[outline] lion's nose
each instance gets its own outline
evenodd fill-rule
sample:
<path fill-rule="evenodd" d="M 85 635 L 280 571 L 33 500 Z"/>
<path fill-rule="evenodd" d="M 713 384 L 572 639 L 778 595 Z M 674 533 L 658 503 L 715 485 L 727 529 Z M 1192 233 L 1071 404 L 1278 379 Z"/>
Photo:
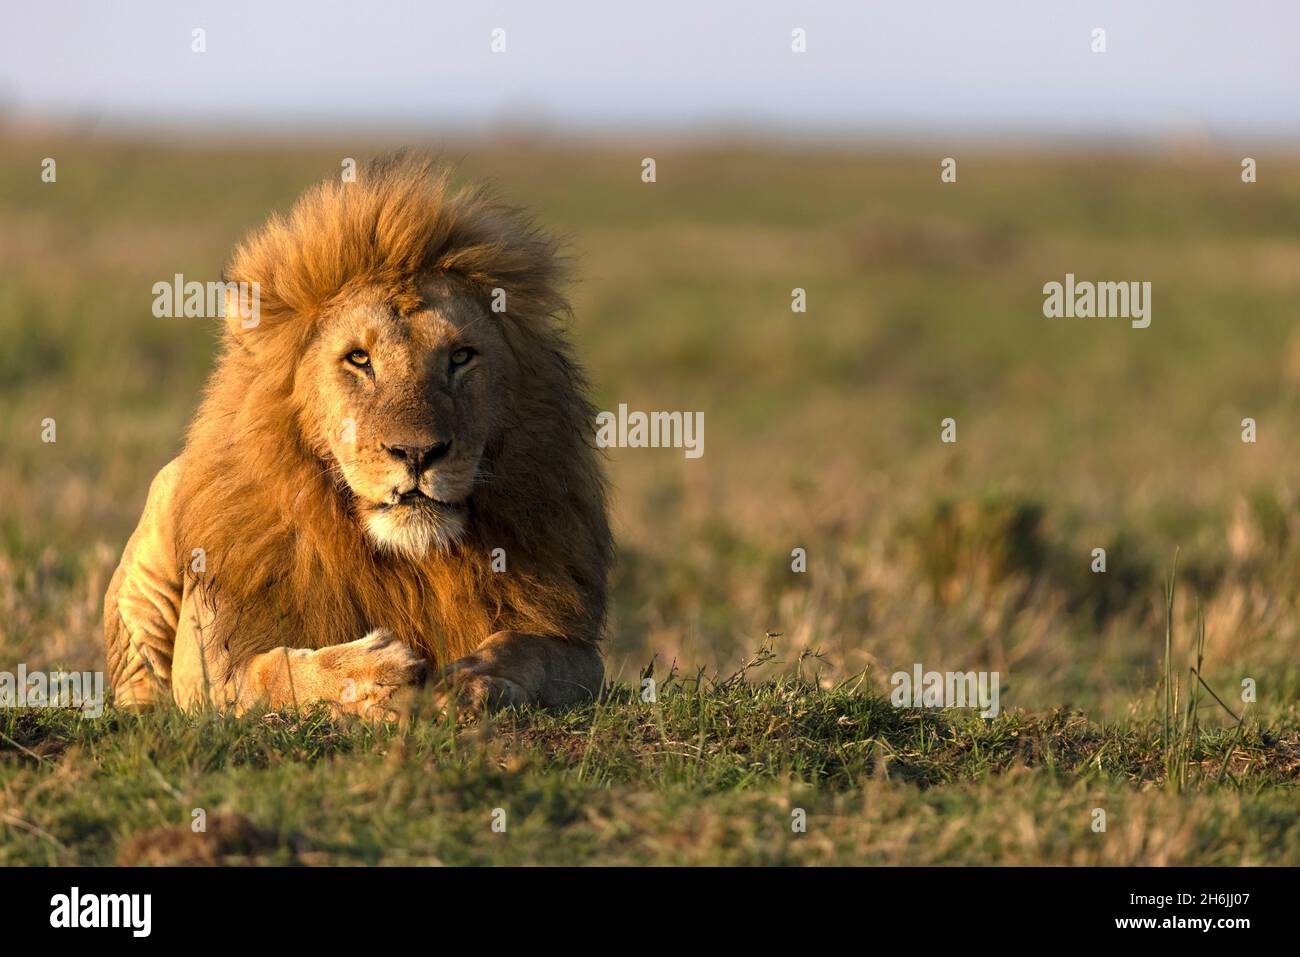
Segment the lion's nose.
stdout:
<path fill-rule="evenodd" d="M 418 476 L 427 468 L 446 456 L 451 446 L 451 441 L 447 440 L 421 446 L 409 445 L 385 445 L 384 449 L 395 460 L 405 463 L 414 475 Z"/>

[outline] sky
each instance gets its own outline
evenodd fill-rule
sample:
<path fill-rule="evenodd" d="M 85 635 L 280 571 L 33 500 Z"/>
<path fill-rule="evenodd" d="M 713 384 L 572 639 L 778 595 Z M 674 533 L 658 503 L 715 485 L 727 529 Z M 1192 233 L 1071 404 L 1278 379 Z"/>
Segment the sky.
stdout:
<path fill-rule="evenodd" d="M 0 112 L 26 120 L 171 127 L 345 127 L 352 125 L 436 126 L 476 131 L 631 132 L 648 127 L 697 132 L 750 129 L 792 137 L 961 132 L 1085 135 L 1300 138 L 1300 0 L 1128 0 L 1122 3 L 1075 0 L 816 0 L 812 2 L 625 0 L 419 2 L 149 1 L 12 3 L 0 12 Z M 806 30 L 806 53 L 791 50 L 795 28 Z M 1095 28 L 1105 29 L 1106 53 L 1091 51 Z M 206 53 L 192 52 L 194 29 L 205 30 Z M 505 52 L 491 51 L 495 29 L 504 30 Z"/>

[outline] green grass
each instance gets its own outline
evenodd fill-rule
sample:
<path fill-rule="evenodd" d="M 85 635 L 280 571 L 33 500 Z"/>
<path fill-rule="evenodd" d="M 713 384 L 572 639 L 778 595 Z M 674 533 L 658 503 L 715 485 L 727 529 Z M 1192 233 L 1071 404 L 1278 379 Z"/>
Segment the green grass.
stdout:
<path fill-rule="evenodd" d="M 660 182 L 639 182 L 644 144 L 434 143 L 572 240 L 574 337 L 601 406 L 704 411 L 706 455 L 690 462 L 673 450 L 610 451 L 618 552 L 606 653 L 614 686 L 631 685 L 645 661 L 729 676 L 768 631 L 776 658 L 746 669 L 747 683 L 670 682 L 652 707 L 619 691 L 597 709 L 516 715 L 458 735 L 429 722 L 381 734 L 303 714 L 237 720 L 0 712 L 0 860 L 14 862 L 143 860 L 140 841 L 211 859 L 460 862 L 1296 863 L 1300 823 L 1300 493 L 1292 438 L 1300 433 L 1300 156 L 1260 154 L 1261 182 L 1242 185 L 1238 157 L 1206 152 L 1100 154 L 944 149 L 961 160 L 960 184 L 940 185 L 933 155 L 726 145 L 655 149 Z M 101 668 L 101 599 L 154 472 L 177 452 L 215 351 L 211 323 L 153 318 L 151 284 L 173 275 L 214 279 L 238 238 L 310 183 L 387 143 L 130 141 L 0 128 L 0 503 L 0 669 Z M 919 662 L 936 671 L 998 670 L 1004 714 L 991 721 L 889 708 L 889 675 Z M 1153 325 L 1043 319 L 1041 286 L 1071 271 L 1081 278 L 1152 281 Z M 185 845 L 192 808 L 211 812 L 210 840 Z M 1258 688 L 1240 726 L 1206 689 L 1240 717 L 1243 680 Z M 958 419 L 957 445 L 938 442 L 940 419 Z M 58 158 L 58 183 L 39 181 L 43 157 Z M 1258 420 L 1258 443 L 1239 441 L 1242 417 Z M 808 313 L 789 311 L 794 286 L 808 290 Z M 43 418 L 57 419 L 58 443 L 39 441 Z M 492 808 L 508 809 L 506 835 L 490 830 Z M 807 833 L 790 832 L 793 807 L 808 810 Z M 790 570 L 793 547 L 807 549 L 807 573 Z M 1107 549 L 1107 573 L 1089 571 L 1095 547 Z M 1090 829 L 1096 807 L 1107 810 L 1107 832 Z M 1179 587 L 1166 585 L 1177 552 Z"/>
<path fill-rule="evenodd" d="M 1 725 L 6 797 L 12 802 L 0 840 L 0 863 L 174 863 L 192 860 L 270 863 L 746 863 L 1300 863 L 1300 830 L 1292 790 L 1300 763 L 1300 736 L 1291 722 L 1202 732 L 1170 771 L 1156 720 L 1100 725 L 1077 713 L 1007 714 L 985 721 L 963 712 L 896 709 L 884 698 L 788 676 L 771 681 L 668 680 L 650 704 L 625 687 L 593 705 L 563 713 L 509 712 L 472 729 L 424 719 L 379 728 L 313 711 L 233 717 L 162 712 L 140 717 L 113 711 L 96 721 L 61 712 L 10 712 Z M 205 834 L 190 831 L 195 808 L 209 815 Z M 1093 831 L 1095 808 L 1106 812 L 1106 831 Z M 1164 785 L 1171 772 L 1186 783 L 1182 794 Z M 496 809 L 504 809 L 505 832 L 492 829 Z M 796 808 L 806 813 L 806 830 L 793 828 Z"/>

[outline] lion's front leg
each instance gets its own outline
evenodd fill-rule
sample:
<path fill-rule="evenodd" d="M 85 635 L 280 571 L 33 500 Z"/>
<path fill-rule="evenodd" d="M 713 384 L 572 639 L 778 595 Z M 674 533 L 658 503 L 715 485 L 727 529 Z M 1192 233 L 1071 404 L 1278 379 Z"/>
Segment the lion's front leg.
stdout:
<path fill-rule="evenodd" d="M 353 642 L 313 650 L 282 647 L 254 656 L 237 673 L 227 696 L 238 714 L 259 705 L 273 709 L 323 702 L 340 711 L 370 718 L 381 718 L 391 716 L 403 690 L 423 684 L 427 671 L 427 661 L 388 632 L 381 629 Z"/>
<path fill-rule="evenodd" d="M 549 707 L 572 705 L 593 699 L 603 687 L 604 671 L 603 662 L 595 645 L 584 641 L 559 639 L 502 630 L 492 635 L 468 655 L 452 662 L 440 672 L 436 694 L 439 706 L 444 708 L 454 702 L 473 711 L 490 710 L 524 704 L 538 704 Z"/>

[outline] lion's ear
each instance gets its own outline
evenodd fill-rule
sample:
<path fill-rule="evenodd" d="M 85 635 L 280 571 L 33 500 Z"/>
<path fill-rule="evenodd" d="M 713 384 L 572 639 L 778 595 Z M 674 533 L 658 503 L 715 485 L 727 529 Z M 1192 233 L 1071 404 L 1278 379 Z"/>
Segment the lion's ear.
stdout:
<path fill-rule="evenodd" d="M 225 282 L 224 317 L 228 334 L 246 348 L 252 349 L 253 333 L 261 323 L 260 306 L 260 283 Z"/>

